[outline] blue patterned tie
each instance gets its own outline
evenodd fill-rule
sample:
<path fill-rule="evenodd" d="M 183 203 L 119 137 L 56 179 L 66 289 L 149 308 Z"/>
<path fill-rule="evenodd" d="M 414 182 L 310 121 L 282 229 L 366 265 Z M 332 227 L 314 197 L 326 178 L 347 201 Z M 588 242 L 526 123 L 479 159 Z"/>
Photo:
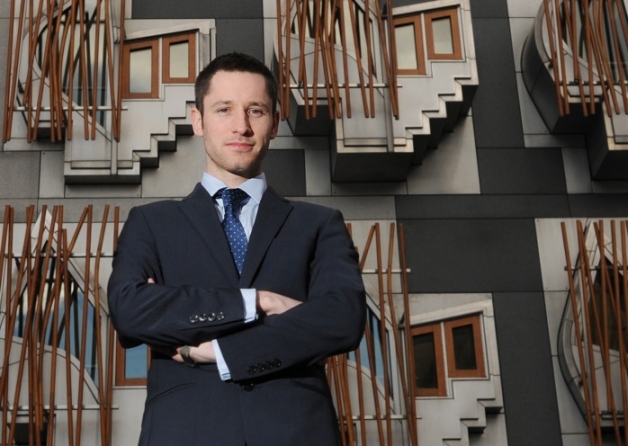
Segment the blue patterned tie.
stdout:
<path fill-rule="evenodd" d="M 220 191 L 218 196 L 222 197 L 224 209 L 224 216 L 222 224 L 230 246 L 233 257 L 239 273 L 241 274 L 247 248 L 247 239 L 245 231 L 238 217 L 238 212 L 242 206 L 245 199 L 249 198 L 249 195 L 241 189 L 233 189 L 225 188 Z"/>

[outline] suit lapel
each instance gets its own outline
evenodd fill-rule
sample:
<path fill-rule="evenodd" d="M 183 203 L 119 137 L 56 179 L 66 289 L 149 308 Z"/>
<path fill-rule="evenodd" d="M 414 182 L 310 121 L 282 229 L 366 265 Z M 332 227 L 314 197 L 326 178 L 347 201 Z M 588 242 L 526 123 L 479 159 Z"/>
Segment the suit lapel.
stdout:
<path fill-rule="evenodd" d="M 225 275 L 233 279 L 234 283 L 238 281 L 238 277 L 237 270 L 233 261 L 231 261 L 231 252 L 224 231 L 217 215 L 212 197 L 209 194 L 199 183 L 191 194 L 181 202 L 181 210 L 186 216 L 197 233 L 207 247 L 211 255 L 222 270 Z"/>
<path fill-rule="evenodd" d="M 272 241 L 281 228 L 292 209 L 292 205 L 286 200 L 278 196 L 274 190 L 269 187 L 264 194 L 260 203 L 257 215 L 248 246 L 240 283 L 240 287 L 250 287 L 251 284 Z"/>

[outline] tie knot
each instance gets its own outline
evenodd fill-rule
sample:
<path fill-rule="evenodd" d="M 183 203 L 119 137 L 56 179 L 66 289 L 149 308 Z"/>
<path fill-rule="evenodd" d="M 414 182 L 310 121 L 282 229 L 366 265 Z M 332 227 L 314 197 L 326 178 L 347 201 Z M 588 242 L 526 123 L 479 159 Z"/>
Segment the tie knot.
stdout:
<path fill-rule="evenodd" d="M 220 191 L 218 195 L 222 197 L 224 208 L 230 207 L 233 209 L 238 209 L 242 205 L 243 201 L 250 196 L 244 191 L 238 188 L 234 189 L 226 188 Z"/>

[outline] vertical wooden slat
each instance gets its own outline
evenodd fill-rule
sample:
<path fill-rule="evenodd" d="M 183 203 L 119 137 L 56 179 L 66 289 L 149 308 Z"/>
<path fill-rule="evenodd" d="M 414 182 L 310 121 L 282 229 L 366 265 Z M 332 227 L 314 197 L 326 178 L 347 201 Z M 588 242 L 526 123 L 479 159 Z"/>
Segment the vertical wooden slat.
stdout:
<path fill-rule="evenodd" d="M 350 3 L 349 8 L 351 27 L 353 33 L 354 49 L 356 56 L 357 69 L 360 89 L 362 97 L 363 106 L 366 118 L 374 117 L 374 109 L 371 113 L 366 94 L 366 85 L 364 77 L 362 57 L 359 44 L 358 25 L 353 2 Z"/>
<path fill-rule="evenodd" d="M 412 446 L 417 446 L 416 425 L 414 421 L 414 400 L 409 389 L 410 383 L 406 376 L 405 369 L 403 365 L 411 360 L 409 356 L 411 350 L 407 347 L 408 358 L 404 358 L 402 347 L 402 337 L 397 329 L 392 330 L 402 392 L 403 401 L 408 419 L 408 428 L 410 439 Z M 390 310 L 392 325 L 397 328 L 398 323 L 393 296 L 393 259 L 395 236 L 395 223 L 390 223 L 390 230 L 388 252 L 388 258 L 386 278 L 387 278 L 387 289 L 388 305 Z"/>
<path fill-rule="evenodd" d="M 390 383 L 389 356 L 387 339 L 388 339 L 386 326 L 387 316 L 387 310 L 383 290 L 383 271 L 381 241 L 381 236 L 379 223 L 375 223 L 375 230 L 376 257 L 377 265 L 378 300 L 380 312 L 380 328 L 379 332 L 380 340 L 380 347 L 382 359 L 383 380 L 385 409 L 385 415 L 387 439 L 386 445 L 392 445 L 392 432 L 390 398 L 391 398 Z"/>
<path fill-rule="evenodd" d="M 587 421 L 590 445 L 593 446 L 597 443 L 594 428 L 594 416 L 592 412 L 591 396 L 589 370 L 585 361 L 584 343 L 580 321 L 579 301 L 575 289 L 572 264 L 566 227 L 565 223 L 561 222 L 561 227 L 566 263 L 566 269 L 568 277 L 569 289 L 569 300 L 571 304 L 576 342 L 577 346 L 581 377 L 581 384 L 583 388 L 583 393 L 585 405 L 585 416 Z M 590 371 L 595 374 L 595 368 Z"/>
<path fill-rule="evenodd" d="M 286 0 L 286 8 L 285 30 L 284 29 L 285 37 L 285 56 L 283 68 L 284 72 L 284 80 L 285 84 L 283 87 L 284 92 L 283 97 L 282 110 L 284 110 L 284 116 L 287 117 L 290 115 L 290 86 L 292 77 L 291 74 L 291 37 L 290 26 L 292 14 L 291 11 L 291 0 Z M 281 38 L 278 46 L 281 47 Z"/>
<path fill-rule="evenodd" d="M 314 0 L 313 22 L 314 26 L 314 52 L 312 92 L 312 102 L 311 100 L 312 107 L 311 116 L 316 118 L 317 114 L 318 85 L 319 60 L 320 34 L 318 30 L 319 29 L 320 13 L 320 0 Z"/>
<path fill-rule="evenodd" d="M 20 351 L 16 382 L 13 392 L 13 408 L 9 430 L 9 442 L 14 441 L 15 433 L 17 422 L 20 396 L 24 377 L 24 370 L 26 367 L 27 379 L 30 380 L 32 376 L 33 357 L 29 355 L 31 346 L 30 337 L 33 321 L 33 312 L 31 311 L 33 307 L 34 286 L 32 250 L 30 242 L 30 223 L 27 227 L 29 231 L 25 233 L 25 238 L 23 247 L 22 264 L 20 270 L 26 279 L 25 289 L 26 295 L 24 299 L 26 302 L 26 317 Z M 29 404 L 28 411 L 29 431 L 33 432 L 32 399 L 32 389 L 28 385 L 28 398 Z M 36 239 L 35 254 L 35 265 L 39 265 L 41 236 Z M 16 304 L 19 303 L 22 289 L 20 281 L 15 289 L 14 296 Z M 17 320 L 18 314 L 17 307 L 14 316 Z M 40 234 L 43 229 L 40 224 Z M 30 215 L 32 220 L 34 211 Z M 12 332 L 15 321 L 13 321 Z"/>
<path fill-rule="evenodd" d="M 304 104 L 305 102 L 304 110 L 306 119 L 310 119 L 311 114 L 310 107 L 308 78 L 305 61 L 306 60 L 305 53 L 306 28 L 308 13 L 308 7 L 309 3 L 306 1 L 296 1 L 299 32 L 299 70 L 298 79 L 303 92 Z"/>
<path fill-rule="evenodd" d="M 623 308 L 628 311 L 628 249 L 626 235 L 628 229 L 625 221 L 621 220 L 620 225 L 621 255 L 621 266 L 623 282 L 622 281 L 623 303 Z M 620 336 L 622 339 L 622 344 L 624 349 L 620 352 L 622 360 L 622 368 L 620 369 L 624 374 L 622 383 L 625 387 L 623 387 L 622 403 L 623 403 L 624 412 L 625 414 L 628 407 L 628 385 L 625 383 L 628 378 L 624 375 L 628 372 L 628 362 L 627 348 L 623 340 L 623 335 L 620 330 Z M 624 422 L 624 438 L 628 440 L 628 423 Z M 624 327 L 628 327 L 628 320 L 621 318 L 619 318 L 624 320 Z"/>
<path fill-rule="evenodd" d="M 8 42 L 5 72 L 5 98 L 3 124 L 4 122 L 3 135 L 3 142 L 7 142 L 10 138 L 12 122 L 13 108 L 15 103 L 13 90 L 13 85 L 17 77 L 17 63 L 13 63 L 14 32 L 15 12 L 15 5 L 17 0 L 10 0 L 9 29 Z M 21 32 L 18 32 L 15 44 L 19 47 L 16 50 L 16 55 L 19 54 L 20 37 Z M 24 6 L 24 2 L 20 2 L 21 10 Z M 18 22 L 21 24 L 21 20 Z"/>
<path fill-rule="evenodd" d="M 411 355 L 413 343 L 411 328 L 409 296 L 408 279 L 407 275 L 408 271 L 406 262 L 405 243 L 405 233 L 403 224 L 398 224 L 401 271 L 401 275 L 404 315 L 404 329 L 407 359 L 408 373 L 409 396 L 411 405 L 409 405 L 408 422 L 413 424 L 415 427 L 411 433 L 415 436 L 411 439 L 414 445 L 418 445 L 418 428 L 416 425 L 417 416 L 416 411 L 416 394 L 415 377 L 416 373 L 415 368 L 414 359 Z"/>
<path fill-rule="evenodd" d="M 99 74 L 100 36 L 102 0 L 96 0 L 95 23 L 95 42 L 94 44 L 95 52 L 92 56 L 93 64 L 93 70 L 91 110 L 91 120 L 90 137 L 93 141 L 96 137 L 96 128 L 98 112 L 98 96 Z"/>
<path fill-rule="evenodd" d="M 70 276 L 67 272 L 67 267 L 63 276 L 64 313 L 63 328 L 65 332 L 65 369 L 66 387 L 67 415 L 68 422 L 67 431 L 68 446 L 74 446 L 76 432 L 74 420 L 74 402 L 72 386 L 74 381 L 72 375 L 73 366 L 71 356 L 72 356 L 71 339 L 70 335 L 71 331 L 70 324 L 71 298 L 72 294 L 71 291 Z M 67 243 L 68 238 L 65 229 L 63 232 L 63 249 L 66 259 L 71 258 L 72 249 Z M 75 231 L 79 232 L 80 224 Z"/>
<path fill-rule="evenodd" d="M 581 221 L 577 221 L 578 246 L 580 255 L 580 269 L 581 297 L 580 302 L 584 317 L 584 328 L 586 335 L 584 338 L 585 350 L 588 361 L 588 366 L 591 392 L 592 410 L 592 424 L 591 428 L 594 429 L 596 442 L 601 443 L 602 433 L 601 429 L 599 404 L 597 388 L 596 366 L 594 358 L 593 346 L 591 337 L 592 331 L 591 317 L 588 304 L 590 294 L 587 284 L 591 282 L 590 270 L 588 267 L 589 261 L 583 227 Z"/>
<path fill-rule="evenodd" d="M 108 408 L 105 403 L 106 399 L 105 389 L 106 377 L 104 373 L 103 362 L 102 337 L 101 307 L 100 294 L 100 266 L 109 211 L 109 205 L 105 205 L 103 215 L 97 249 L 95 255 L 93 276 L 94 278 L 94 306 L 95 328 L 94 326 L 98 384 L 98 393 L 100 404 L 99 408 L 100 424 L 106 428 L 100 430 L 102 444 L 107 445 L 107 412 Z M 89 294 L 85 293 L 86 297 Z"/>
<path fill-rule="evenodd" d="M 393 114 L 395 118 L 399 118 L 400 109 L 399 111 L 398 86 L 397 77 L 398 71 L 397 69 L 398 65 L 396 47 L 396 39 L 393 18 L 393 5 L 392 0 L 387 0 L 387 10 L 388 18 L 387 22 L 388 26 L 389 57 L 386 58 L 390 66 L 390 76 L 388 80 L 388 85 L 389 92 L 393 106 Z"/>
<path fill-rule="evenodd" d="M 607 412 L 610 412 L 613 422 L 613 432 L 614 432 L 617 446 L 621 446 L 622 444 L 613 389 L 613 381 L 611 375 L 611 364 L 610 351 L 611 347 L 610 338 L 610 327 L 609 314 L 614 308 L 612 301 L 614 300 L 612 287 L 610 285 L 610 279 L 606 259 L 605 246 L 604 225 L 601 221 L 594 225 L 600 257 L 601 294 L 602 304 L 601 337 L 602 341 L 600 345 L 605 382 L 607 407 Z"/>
<path fill-rule="evenodd" d="M 59 336 L 59 321 L 60 303 L 62 296 L 63 277 L 67 272 L 67 259 L 64 257 L 66 253 L 63 248 L 65 243 L 65 233 L 63 230 L 63 209 L 61 206 L 58 211 L 58 218 L 57 231 L 58 235 L 57 244 L 57 268 L 54 285 L 53 304 L 53 309 L 51 327 L 51 334 L 52 336 L 50 378 L 48 423 L 47 440 L 48 446 L 52 446 L 54 439 L 54 426 L 56 402 L 57 372 L 57 363 Z M 47 330 L 44 330 L 44 336 L 42 336 L 42 351 L 45 344 L 43 340 Z"/>
<path fill-rule="evenodd" d="M 565 114 L 561 89 L 560 86 L 560 75 L 557 60 L 559 56 L 556 51 L 554 40 L 554 27 L 551 20 L 550 7 L 551 0 L 544 0 L 544 5 L 546 26 L 548 30 L 550 49 L 550 56 L 553 62 L 552 65 L 552 70 L 553 74 L 558 107 L 560 116 L 564 116 Z"/>
<path fill-rule="evenodd" d="M 373 66 L 374 64 L 372 47 L 371 24 L 370 20 L 371 2 L 370 0 L 365 0 L 364 22 L 364 26 L 366 38 L 367 56 L 368 89 L 370 109 L 372 113 L 372 116 L 374 116 L 375 105 L 374 100 L 374 75 Z"/>
<path fill-rule="evenodd" d="M 83 410 L 84 406 L 84 384 L 86 370 L 87 336 L 87 330 L 89 310 L 89 295 L 91 288 L 90 284 L 91 278 L 91 248 L 93 208 L 90 204 L 87 209 L 85 260 L 83 288 L 83 308 L 81 326 L 80 346 L 79 369 L 79 384 L 77 399 L 77 426 L 75 443 L 77 446 L 81 444 Z"/>
<path fill-rule="evenodd" d="M 8 422 L 8 407 L 10 403 L 8 397 L 8 387 L 10 354 L 11 352 L 9 347 L 13 332 L 12 330 L 13 316 L 13 304 L 11 300 L 12 292 L 11 288 L 12 282 L 13 239 L 13 227 L 14 221 L 13 208 L 7 205 L 5 209 L 2 240 L 1 253 L 3 262 L 0 266 L 4 266 L 4 260 L 6 257 L 6 273 L 5 324 L 5 332 L 4 336 L 5 344 L 4 354 L 2 366 L 2 372 L 0 376 L 0 404 L 2 412 L 2 426 L 7 426 Z M 9 431 L 3 428 L 0 437 L 0 444 L 9 444 Z M 0 285 L 3 283 L 0 279 Z"/>
<path fill-rule="evenodd" d="M 614 220 L 611 223 L 612 268 L 613 275 L 612 284 L 613 307 L 614 313 L 614 321 L 617 326 L 617 337 L 619 357 L 619 371 L 620 399 L 622 402 L 622 407 L 628 407 L 628 399 L 626 395 L 628 388 L 626 384 L 626 351 L 623 334 L 624 330 L 622 321 L 620 280 L 619 269 L 619 260 L 617 249 L 617 227 Z M 626 428 L 625 423 L 621 423 L 616 410 L 613 413 L 613 421 L 615 425 L 616 438 L 619 439 L 618 445 L 622 445 L 622 433 L 619 431 Z"/>

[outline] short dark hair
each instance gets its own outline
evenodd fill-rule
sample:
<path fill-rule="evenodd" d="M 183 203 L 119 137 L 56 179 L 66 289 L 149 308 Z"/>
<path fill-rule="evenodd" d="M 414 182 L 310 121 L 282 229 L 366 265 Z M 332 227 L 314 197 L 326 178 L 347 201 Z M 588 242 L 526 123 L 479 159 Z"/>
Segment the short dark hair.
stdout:
<path fill-rule="evenodd" d="M 216 57 L 198 74 L 195 84 L 195 104 L 197 109 L 203 114 L 203 101 L 209 90 L 212 77 L 219 71 L 234 72 L 245 72 L 259 74 L 265 78 L 266 83 L 267 93 L 272 102 L 272 111 L 275 112 L 278 99 L 278 89 L 277 82 L 274 75 L 266 65 L 257 59 L 244 53 L 233 52 Z"/>

